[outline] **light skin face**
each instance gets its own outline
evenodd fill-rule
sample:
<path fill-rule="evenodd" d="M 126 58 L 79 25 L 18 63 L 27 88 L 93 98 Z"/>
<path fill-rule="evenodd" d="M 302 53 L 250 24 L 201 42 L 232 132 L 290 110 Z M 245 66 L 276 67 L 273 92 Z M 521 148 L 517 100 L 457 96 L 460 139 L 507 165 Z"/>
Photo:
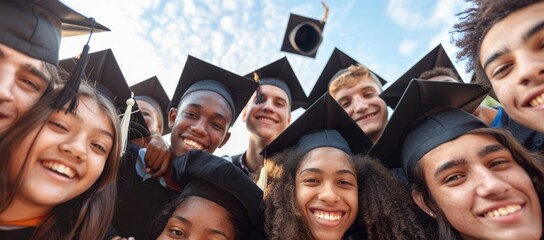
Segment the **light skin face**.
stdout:
<path fill-rule="evenodd" d="M 168 221 L 162 233 L 157 239 L 161 240 L 172 239 L 193 239 L 228 240 L 235 240 L 235 230 L 233 225 L 229 219 L 231 214 L 224 208 L 216 203 L 200 197 L 191 196 L 179 205 Z"/>
<path fill-rule="evenodd" d="M 161 113 L 152 105 L 145 101 L 138 98 L 137 103 L 141 110 L 141 112 L 143 116 L 147 126 L 151 134 L 157 134 L 161 135 L 162 134 L 162 130 L 160 126 L 160 121 L 159 117 Z"/>
<path fill-rule="evenodd" d="M 242 113 L 243 121 L 246 122 L 247 129 L 252 133 L 260 138 L 265 139 L 270 142 L 274 139 L 290 125 L 290 107 L 288 97 L 286 93 L 278 87 L 270 85 L 260 85 L 263 96 L 263 103 L 259 104 L 254 104 L 255 95 L 257 94 L 254 93 L 248 104 Z"/>
<path fill-rule="evenodd" d="M 178 109 L 172 108 L 169 112 L 169 125 L 172 129 L 171 140 L 171 146 L 176 156 L 184 154 L 193 149 L 197 149 L 212 153 L 219 147 L 223 146 L 227 141 L 230 136 L 228 129 L 233 118 L 230 106 L 222 96 L 214 92 L 205 90 L 200 90 L 188 94 L 182 99 Z"/>
<path fill-rule="evenodd" d="M 419 162 L 423 170 L 425 181 L 431 194 L 449 222 L 466 239 L 540 239 L 542 232 L 542 219 L 539 199 L 532 182 L 526 171 L 516 162 L 510 151 L 489 135 L 466 134 L 452 141 L 447 142 L 428 152 Z M 418 205 L 428 213 L 431 213 L 419 192 L 413 192 L 414 199 Z"/>
<path fill-rule="evenodd" d="M 24 172 L 23 165 L 28 152 L 26 173 L 20 188 L 16 193 L 13 201 L 4 213 L 8 213 L 14 211 L 18 212 L 17 218 L 34 217 L 42 215 L 50 211 L 54 206 L 73 199 L 91 187 L 102 173 L 108 157 L 113 146 L 114 132 L 113 126 L 111 121 L 95 102 L 86 97 L 81 97 L 76 114 L 69 113 L 65 115 L 65 109 L 53 113 L 49 118 L 41 131 L 37 128 L 31 132 L 15 150 L 10 160 L 9 181 L 13 184 L 18 175 Z M 32 143 L 36 135 L 36 141 Z"/>
<path fill-rule="evenodd" d="M 354 87 L 338 89 L 333 96 L 342 107 L 360 127 L 371 139 L 374 142 L 376 142 L 386 125 L 388 115 L 386 103 L 378 95 L 382 92 L 376 82 L 369 78 L 362 78 Z"/>
<path fill-rule="evenodd" d="M 510 14 L 505 18 L 494 25 L 484 37 L 480 50 L 479 60 L 483 67 L 486 75 L 489 79 L 494 91 L 503 107 L 509 116 L 517 122 L 540 132 L 544 132 L 544 126 L 540 123 L 544 116 L 544 2 L 539 2 L 518 10 Z"/>
<path fill-rule="evenodd" d="M 446 75 L 439 75 L 441 76 L 436 76 L 428 79 L 426 80 L 434 81 L 451 82 L 460 82 L 451 77 Z"/>
<path fill-rule="evenodd" d="M 354 222 L 357 215 L 358 206 L 357 183 L 356 173 L 353 165 L 348 158 L 345 152 L 335 148 L 329 147 L 321 147 L 312 150 L 306 154 L 297 170 L 295 180 L 295 189 L 296 203 L 304 221 L 315 239 L 319 240 L 324 239 L 340 239 Z"/>
<path fill-rule="evenodd" d="M 4 132 L 16 119 L 30 108 L 41 96 L 49 84 L 50 80 L 50 76 L 46 72 L 42 61 L 29 57 L 24 54 L 2 44 L 0 44 L 0 133 Z"/>

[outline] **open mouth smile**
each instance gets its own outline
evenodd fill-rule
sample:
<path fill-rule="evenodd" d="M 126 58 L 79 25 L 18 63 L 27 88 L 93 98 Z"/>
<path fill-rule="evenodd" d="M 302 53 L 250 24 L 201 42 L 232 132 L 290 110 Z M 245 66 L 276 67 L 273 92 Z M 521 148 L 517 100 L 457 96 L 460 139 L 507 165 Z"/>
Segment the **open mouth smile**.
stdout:
<path fill-rule="evenodd" d="M 517 212 L 521 210 L 522 206 L 519 204 L 512 204 L 504 207 L 500 207 L 486 212 L 482 215 L 487 218 L 492 218 L 506 216 L 510 215 Z"/>
<path fill-rule="evenodd" d="M 44 167 L 50 170 L 55 173 L 68 178 L 71 179 L 73 179 L 76 175 L 76 171 L 70 167 L 65 165 L 61 163 L 49 161 L 43 161 L 41 162 Z"/>

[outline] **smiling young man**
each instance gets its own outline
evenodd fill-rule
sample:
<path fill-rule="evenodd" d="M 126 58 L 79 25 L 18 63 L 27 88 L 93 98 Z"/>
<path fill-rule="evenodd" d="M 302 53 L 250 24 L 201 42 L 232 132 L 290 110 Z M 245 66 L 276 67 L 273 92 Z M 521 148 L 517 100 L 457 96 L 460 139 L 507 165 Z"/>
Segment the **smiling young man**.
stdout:
<path fill-rule="evenodd" d="M 460 14 L 461 21 L 455 25 L 455 31 L 461 35 L 456 41 L 456 46 L 461 48 L 457 58 L 468 60 L 468 70 L 474 70 L 477 79 L 481 84 L 492 87 L 493 91 L 507 114 L 515 121 L 539 132 L 544 132 L 544 126 L 541 122 L 544 116 L 544 44 L 544 2 L 535 0 L 529 1 L 509 1 L 505 0 L 497 1 L 490 0 L 486 1 L 474 1 L 474 7 L 468 9 Z"/>
<path fill-rule="evenodd" d="M 60 83 L 57 66 L 61 36 L 68 35 L 88 34 L 95 23 L 94 28 L 101 31 L 110 30 L 105 27 L 92 21 L 62 4 L 57 0 L 35 1 L 19 1 L 9 0 L 0 2 L 0 134 L 8 128 L 42 96 L 47 90 Z M 64 23 L 71 26 L 70 31 L 63 31 Z"/>
<path fill-rule="evenodd" d="M 384 101 L 379 95 L 382 91 L 382 85 L 379 79 L 368 69 L 362 65 L 358 64 L 350 66 L 346 69 L 342 70 L 332 79 L 329 89 L 330 93 L 342 107 L 352 118 L 371 139 L 374 143 L 377 141 L 387 123 L 388 115 L 387 107 Z"/>
<path fill-rule="evenodd" d="M 291 112 L 300 107 L 306 107 L 307 98 L 297 78 L 286 57 L 284 57 L 249 74 L 245 77 L 252 77 L 259 82 L 259 87 L 245 107 L 242 114 L 242 118 L 250 134 L 248 148 L 244 153 L 237 155 L 231 156 L 233 164 L 239 167 L 255 181 L 259 180 L 260 172 L 264 163 L 264 159 L 259 154 L 263 149 L 288 127 L 291 121 Z"/>

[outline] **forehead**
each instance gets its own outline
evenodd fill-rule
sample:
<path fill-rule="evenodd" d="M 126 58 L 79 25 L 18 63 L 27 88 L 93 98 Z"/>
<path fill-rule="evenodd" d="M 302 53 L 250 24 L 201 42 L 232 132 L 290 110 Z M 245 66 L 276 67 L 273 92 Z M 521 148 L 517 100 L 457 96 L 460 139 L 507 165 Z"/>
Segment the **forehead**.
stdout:
<path fill-rule="evenodd" d="M 481 62 L 485 61 L 484 57 L 486 57 L 493 53 L 493 52 L 505 47 L 511 47 L 517 43 L 522 41 L 522 36 L 532 27 L 544 20 L 544 2 L 541 1 L 520 9 L 513 12 L 492 26 L 484 37 L 481 46 L 480 60 Z"/>
<path fill-rule="evenodd" d="M 357 80 L 354 85 L 346 85 L 339 87 L 333 97 L 338 98 L 342 97 L 343 96 L 348 96 L 356 93 L 361 90 L 370 88 L 379 92 L 380 88 L 376 82 L 371 78 L 367 76 L 362 76 L 357 78 Z"/>
<path fill-rule="evenodd" d="M 207 90 L 198 90 L 188 94 L 182 99 L 180 103 L 179 108 L 184 108 L 190 105 L 197 105 L 207 109 L 211 109 L 217 113 L 229 119 L 226 120 L 232 119 L 233 114 L 230 106 L 227 102 L 222 96 L 215 92 Z"/>
<path fill-rule="evenodd" d="M 499 142 L 493 137 L 489 135 L 471 134 L 465 134 L 458 138 L 451 141 L 446 142 L 440 145 L 433 149 L 423 156 L 421 161 L 424 161 L 424 166 L 429 167 L 433 169 L 445 162 L 454 159 L 466 159 L 467 162 L 474 161 L 475 159 L 479 159 L 478 154 L 484 147 L 493 144 L 499 144 Z"/>
<path fill-rule="evenodd" d="M 280 88 L 276 86 L 267 84 L 265 84 L 260 86 L 261 88 L 262 93 L 266 95 L 267 97 L 271 97 L 280 98 L 286 101 L 288 101 L 288 97 L 286 93 Z"/>
<path fill-rule="evenodd" d="M 154 107 L 153 104 L 148 103 L 148 102 L 142 99 L 136 99 L 137 104 L 143 109 L 150 109 L 156 114 L 160 113 L 159 112 L 159 110 Z"/>
<path fill-rule="evenodd" d="M 214 202 L 204 198 L 196 196 L 190 196 L 176 208 L 175 213 L 176 214 L 188 220 L 193 222 L 193 225 L 203 225 L 210 226 L 215 229 L 220 228 L 232 227 L 229 219 L 231 214 L 225 208 L 218 204 Z M 202 216 L 206 216 L 206 221 L 201 221 L 194 223 Z"/>
<path fill-rule="evenodd" d="M 426 80 L 434 81 L 451 82 L 460 82 L 456 80 L 450 76 L 446 75 L 438 75 L 440 76 L 435 76 L 428 79 Z"/>
<path fill-rule="evenodd" d="M 18 51 L 0 43 L 0 60 L 4 59 L 5 60 L 13 61 L 14 63 L 23 64 L 27 64 L 32 66 L 40 70 L 45 71 L 45 67 L 43 61 L 30 57 Z"/>
<path fill-rule="evenodd" d="M 311 150 L 304 156 L 298 167 L 298 172 L 306 168 L 316 168 L 326 170 L 335 171 L 341 169 L 345 169 L 354 170 L 354 167 L 352 163 L 348 158 L 348 156 L 346 153 L 339 149 L 331 147 L 320 147 Z"/>

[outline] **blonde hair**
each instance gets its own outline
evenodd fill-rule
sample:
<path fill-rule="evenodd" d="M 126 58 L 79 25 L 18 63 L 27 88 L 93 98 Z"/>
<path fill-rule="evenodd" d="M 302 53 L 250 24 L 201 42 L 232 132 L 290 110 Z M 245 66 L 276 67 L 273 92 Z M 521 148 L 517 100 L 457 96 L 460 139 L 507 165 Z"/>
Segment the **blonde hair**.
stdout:
<path fill-rule="evenodd" d="M 329 90 L 330 94 L 334 96 L 339 89 L 348 88 L 352 87 L 358 83 L 364 78 L 368 78 L 375 82 L 378 86 L 381 92 L 383 86 L 375 74 L 372 73 L 369 69 L 364 66 L 360 64 L 355 64 L 357 65 L 352 65 L 345 69 L 346 71 L 335 78 L 331 80 L 331 82 L 329 86 Z"/>

